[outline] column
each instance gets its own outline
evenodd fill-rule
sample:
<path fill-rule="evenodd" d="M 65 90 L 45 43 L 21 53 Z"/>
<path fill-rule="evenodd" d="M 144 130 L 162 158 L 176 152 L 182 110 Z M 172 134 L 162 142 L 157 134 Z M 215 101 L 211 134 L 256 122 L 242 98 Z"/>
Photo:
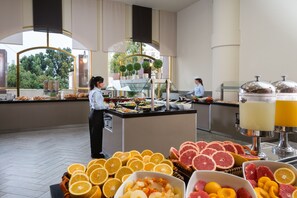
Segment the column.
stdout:
<path fill-rule="evenodd" d="M 212 81 L 213 98 L 220 98 L 220 87 L 222 83 L 231 81 L 238 82 L 239 78 L 239 58 L 240 36 L 239 24 L 240 18 L 240 0 L 213 0 L 213 21 L 212 44 L 211 46 L 212 50 L 212 60 L 213 68 L 212 76 L 213 82 Z M 238 92 L 225 92 L 224 96 L 224 100 L 229 100 L 233 101 L 238 99 Z"/>

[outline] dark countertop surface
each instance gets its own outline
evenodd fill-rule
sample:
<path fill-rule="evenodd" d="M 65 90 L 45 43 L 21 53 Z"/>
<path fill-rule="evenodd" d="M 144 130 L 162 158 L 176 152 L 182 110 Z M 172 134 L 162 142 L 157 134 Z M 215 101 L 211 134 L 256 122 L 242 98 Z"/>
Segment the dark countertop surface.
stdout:
<path fill-rule="evenodd" d="M 163 109 L 158 111 L 150 112 L 132 113 L 123 113 L 113 110 L 106 110 L 106 113 L 109 113 L 116 116 L 123 118 L 129 118 L 142 117 L 159 116 L 169 115 L 186 114 L 190 114 L 197 113 L 197 111 L 193 109 L 188 110 L 184 110 L 174 109 L 166 110 L 165 108 Z"/>
<path fill-rule="evenodd" d="M 207 102 L 194 101 L 191 103 L 195 104 L 210 105 L 219 105 L 226 106 L 239 107 L 239 104 L 235 102 L 222 101 L 212 102 L 211 103 Z"/>

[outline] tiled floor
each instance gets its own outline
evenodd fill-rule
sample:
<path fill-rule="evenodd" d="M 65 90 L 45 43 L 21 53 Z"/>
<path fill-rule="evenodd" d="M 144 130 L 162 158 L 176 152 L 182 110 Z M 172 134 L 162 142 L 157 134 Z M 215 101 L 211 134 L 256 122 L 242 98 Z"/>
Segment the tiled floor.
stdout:
<path fill-rule="evenodd" d="M 61 177 L 66 170 L 67 166 L 72 163 L 80 163 L 87 164 L 91 159 L 90 154 L 88 125 L 78 125 L 80 126 L 62 127 L 54 129 L 13 133 L 0 134 L 0 198 L 31 198 L 35 197 L 42 198 L 51 198 L 49 186 L 60 182 Z M 199 133 L 198 140 L 204 140 L 208 141 L 217 140 L 226 140 L 225 137 L 207 133 Z"/>

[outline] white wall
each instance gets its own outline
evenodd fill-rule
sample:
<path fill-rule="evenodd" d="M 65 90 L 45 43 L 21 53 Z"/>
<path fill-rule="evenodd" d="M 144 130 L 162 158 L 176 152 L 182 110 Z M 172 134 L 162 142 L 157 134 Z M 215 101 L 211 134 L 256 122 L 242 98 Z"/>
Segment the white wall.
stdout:
<path fill-rule="evenodd" d="M 206 0 L 201 0 L 178 12 L 177 19 L 177 64 L 175 68 L 175 79 L 174 83 L 179 90 L 192 90 L 194 87 L 194 77 L 198 76 L 202 78 L 204 83 L 205 88 L 208 92 L 212 87 L 212 66 L 211 45 L 212 23 L 212 1 Z"/>
<path fill-rule="evenodd" d="M 241 46 L 240 47 L 240 64 L 239 73 L 241 81 L 248 81 L 254 79 L 254 75 L 258 74 L 262 76 L 262 80 L 273 81 L 281 80 L 280 76 L 284 74 L 288 74 L 288 79 L 297 81 L 297 11 L 297 1 L 295 0 L 245 0 L 241 0 L 240 5 Z"/>

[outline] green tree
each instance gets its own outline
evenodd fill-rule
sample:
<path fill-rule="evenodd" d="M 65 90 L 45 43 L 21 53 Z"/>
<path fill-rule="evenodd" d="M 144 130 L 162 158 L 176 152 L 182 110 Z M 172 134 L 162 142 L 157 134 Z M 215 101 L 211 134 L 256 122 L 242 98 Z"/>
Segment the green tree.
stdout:
<path fill-rule="evenodd" d="M 43 88 L 43 81 L 51 79 L 59 80 L 60 84 L 60 88 L 65 89 L 69 89 L 69 72 L 71 72 L 75 69 L 73 63 L 74 59 L 66 53 L 56 50 L 51 49 L 47 49 L 45 53 L 41 52 L 34 55 L 24 56 L 20 59 L 20 88 L 28 88 L 39 89 Z M 8 70 L 7 83 L 8 87 L 16 87 L 16 65 L 10 64 Z M 66 47 L 65 51 L 71 53 L 71 49 Z"/>

